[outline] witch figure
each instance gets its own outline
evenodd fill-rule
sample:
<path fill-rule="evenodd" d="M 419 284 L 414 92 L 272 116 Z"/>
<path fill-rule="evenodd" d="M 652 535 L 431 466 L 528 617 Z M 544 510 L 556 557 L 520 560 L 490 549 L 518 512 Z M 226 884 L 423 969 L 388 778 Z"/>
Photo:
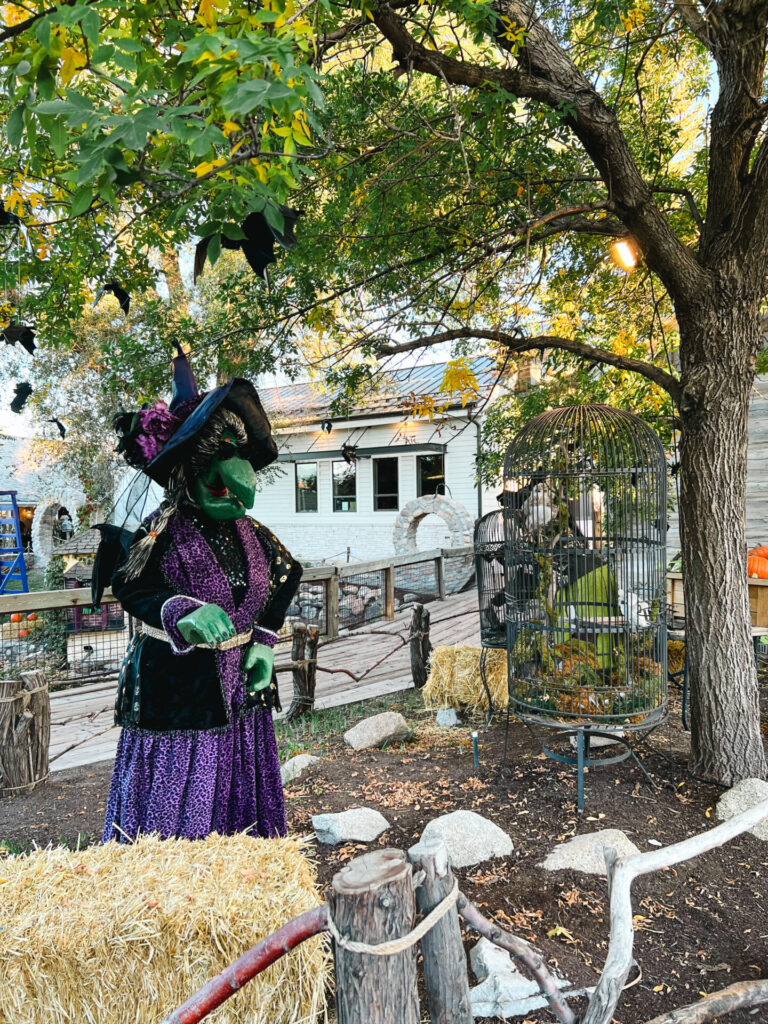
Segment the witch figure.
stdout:
<path fill-rule="evenodd" d="M 254 502 L 256 472 L 278 457 L 270 426 L 253 385 L 240 377 L 199 396 L 187 359 L 181 352 L 174 359 L 173 400 L 114 418 L 124 458 L 166 489 L 164 500 L 134 534 L 113 526 L 101 526 L 102 542 L 94 570 L 95 589 L 111 581 L 113 593 L 138 623 L 119 676 L 115 721 L 122 727 L 107 806 L 103 840 L 129 841 L 143 833 L 194 839 L 213 833 L 232 834 L 246 830 L 264 837 L 284 835 L 287 827 L 271 709 L 280 709 L 273 668 L 273 646 L 301 576 L 301 568 L 269 530 L 245 514 Z"/>

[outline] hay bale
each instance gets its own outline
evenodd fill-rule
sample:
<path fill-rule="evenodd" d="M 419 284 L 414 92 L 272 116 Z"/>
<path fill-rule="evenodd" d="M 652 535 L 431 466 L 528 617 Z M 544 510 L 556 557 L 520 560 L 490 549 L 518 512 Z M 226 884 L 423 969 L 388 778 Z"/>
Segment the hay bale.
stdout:
<path fill-rule="evenodd" d="M 23 1024 L 55 1021 L 59 1024 L 155 1024 L 241 954 L 295 916 L 320 904 L 314 867 L 305 855 L 307 840 L 211 836 L 199 842 L 144 837 L 132 845 L 105 844 L 77 852 L 52 848 L 0 861 L 0 1020 Z M 327 956 L 321 937 L 308 940 L 249 983 L 212 1016 L 216 1024 L 270 1021 L 274 1024 L 307 1024 L 325 1016 L 324 987 Z"/>
<path fill-rule="evenodd" d="M 433 709 L 451 707 L 473 711 L 480 711 L 488 706 L 487 696 L 480 675 L 480 648 L 460 644 L 452 646 L 439 646 L 434 648 L 430 657 L 430 670 L 426 685 L 421 691 L 426 707 Z M 486 677 L 495 708 L 506 708 L 508 701 L 506 651 L 499 649 L 487 649 L 485 665 Z"/>
<path fill-rule="evenodd" d="M 669 674 L 676 674 L 683 671 L 685 659 L 685 641 L 669 640 L 667 645 L 668 667 Z"/>

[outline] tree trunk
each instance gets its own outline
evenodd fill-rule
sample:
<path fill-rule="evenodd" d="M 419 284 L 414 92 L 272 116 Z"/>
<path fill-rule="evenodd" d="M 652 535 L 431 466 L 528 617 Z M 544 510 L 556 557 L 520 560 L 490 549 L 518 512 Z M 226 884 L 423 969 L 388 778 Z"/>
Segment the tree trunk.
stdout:
<path fill-rule="evenodd" d="M 766 777 L 766 764 L 760 729 L 757 682 L 751 636 L 746 567 L 746 522 L 747 420 L 758 341 L 757 311 L 728 293 L 720 300 L 720 309 L 702 302 L 703 309 L 696 315 L 680 316 L 683 397 L 682 408 L 680 524 L 686 616 L 686 645 L 691 684 L 691 768 L 697 774 L 729 786 L 746 777 Z"/>

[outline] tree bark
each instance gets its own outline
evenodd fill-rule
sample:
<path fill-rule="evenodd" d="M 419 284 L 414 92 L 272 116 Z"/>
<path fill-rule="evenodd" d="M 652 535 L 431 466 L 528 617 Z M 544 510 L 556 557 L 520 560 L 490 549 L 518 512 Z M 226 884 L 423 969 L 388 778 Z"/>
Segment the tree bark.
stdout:
<path fill-rule="evenodd" d="M 15 680 L 0 682 L 0 796 L 10 796 L 33 789 L 48 776 L 50 725 L 50 703 L 47 685 L 43 672 L 36 671 L 22 674 L 21 685 Z"/>
<path fill-rule="evenodd" d="M 290 721 L 308 714 L 314 706 L 317 663 L 317 649 L 319 637 L 319 629 L 313 626 L 307 627 L 303 624 L 297 624 L 294 628 L 291 656 L 293 664 L 293 699 L 285 719 Z"/>
<path fill-rule="evenodd" d="M 328 895 L 329 911 L 338 931 L 344 938 L 375 945 L 407 935 L 413 927 L 415 918 L 415 902 L 411 867 L 402 852 L 395 850 L 378 850 L 355 859 L 335 875 Z M 396 954 L 384 956 L 350 952 L 334 941 L 337 1020 L 341 1024 L 420 1024 L 415 950 L 414 946 Z"/>
<path fill-rule="evenodd" d="M 766 764 L 760 729 L 757 680 L 751 639 L 746 567 L 746 533 L 747 421 L 758 341 L 758 310 L 727 291 L 714 303 L 702 302 L 702 312 L 688 311 L 678 318 L 681 333 L 682 389 L 681 487 L 680 515 L 686 624 L 686 646 L 691 683 L 692 771 L 728 786 L 748 777 L 766 777 Z"/>
<path fill-rule="evenodd" d="M 431 1024 L 474 1024 L 470 1000 L 468 972 L 457 909 L 454 905 L 421 940 L 425 987 Z M 408 858 L 414 866 L 424 872 L 424 879 L 416 890 L 417 909 L 426 916 L 451 893 L 454 883 L 446 846 L 440 837 L 425 838 L 408 850 Z"/>

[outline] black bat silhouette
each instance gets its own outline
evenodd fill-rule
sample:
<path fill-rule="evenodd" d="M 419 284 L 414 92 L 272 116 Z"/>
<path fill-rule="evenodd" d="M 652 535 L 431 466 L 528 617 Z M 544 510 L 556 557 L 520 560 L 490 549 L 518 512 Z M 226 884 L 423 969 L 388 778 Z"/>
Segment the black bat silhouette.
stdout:
<path fill-rule="evenodd" d="M 32 386 L 27 382 L 19 382 L 15 388 L 15 396 L 10 405 L 11 410 L 16 413 L 21 413 L 22 410 L 33 391 Z"/>
<path fill-rule="evenodd" d="M 127 317 L 130 307 L 130 296 L 128 292 L 115 281 L 111 281 L 98 289 L 93 304 L 94 308 L 106 292 L 113 294 L 118 301 L 121 309 Z"/>
<path fill-rule="evenodd" d="M 249 265 L 257 276 L 267 281 L 266 267 L 275 262 L 274 245 L 276 241 L 288 251 L 297 243 L 294 232 L 296 223 L 303 212 L 283 206 L 278 207 L 284 218 L 284 227 L 282 232 L 270 226 L 263 212 L 250 213 L 241 226 L 246 238 L 234 241 L 221 234 L 221 245 L 225 248 L 233 250 L 241 249 Z M 196 248 L 194 266 L 194 282 L 203 271 L 211 236 L 201 239 Z"/>

